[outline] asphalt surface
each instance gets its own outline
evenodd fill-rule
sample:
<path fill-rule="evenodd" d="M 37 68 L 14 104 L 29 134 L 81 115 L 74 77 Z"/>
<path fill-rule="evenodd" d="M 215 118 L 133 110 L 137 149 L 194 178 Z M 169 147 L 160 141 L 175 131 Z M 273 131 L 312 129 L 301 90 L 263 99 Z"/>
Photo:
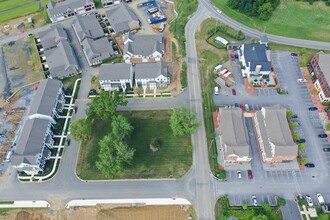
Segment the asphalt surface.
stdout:
<path fill-rule="evenodd" d="M 215 219 L 214 206 L 218 197 L 225 194 L 229 195 L 231 201 L 238 203 L 243 201 L 250 202 L 250 195 L 256 194 L 261 201 L 268 201 L 272 204 L 275 193 L 289 200 L 293 198 L 295 194 L 301 191 L 311 194 L 315 197 L 315 193 L 319 191 L 323 193 L 326 201 L 330 201 L 330 192 L 327 182 L 329 175 L 326 161 L 327 157 L 319 146 L 323 144 L 318 138 L 314 127 L 320 125 L 318 120 L 314 121 L 306 107 L 306 103 L 310 103 L 310 98 L 301 84 L 297 84 L 298 73 L 282 77 L 287 83 L 287 89 L 290 93 L 286 96 L 261 94 L 253 97 L 246 96 L 239 92 L 237 96 L 220 96 L 214 97 L 214 103 L 221 105 L 232 105 L 236 103 L 247 103 L 257 108 L 263 105 L 281 104 L 294 110 L 298 115 L 307 143 L 308 148 L 306 152 L 311 161 L 316 163 L 316 168 L 295 173 L 281 172 L 256 173 L 256 176 L 249 185 L 244 173 L 244 181 L 236 181 L 234 174 L 229 173 L 230 179 L 226 182 L 218 181 L 211 176 L 208 160 L 208 147 L 209 142 L 206 138 L 203 116 L 201 89 L 197 56 L 194 37 L 196 30 L 203 20 L 209 16 L 217 18 L 231 27 L 241 30 L 248 35 L 255 37 L 261 36 L 260 32 L 244 26 L 229 18 L 224 14 L 217 13 L 216 8 L 207 1 L 200 0 L 198 9 L 190 19 L 186 27 L 187 65 L 188 70 L 189 96 L 172 104 L 163 105 L 161 101 L 156 101 L 156 107 L 153 99 L 142 104 L 135 100 L 129 104 L 132 109 L 159 108 L 170 108 L 186 101 L 195 110 L 202 125 L 192 137 L 192 141 L 194 149 L 192 170 L 182 178 L 177 180 L 127 180 L 105 181 L 82 181 L 76 175 L 75 169 L 79 150 L 79 143 L 74 141 L 65 149 L 58 172 L 50 181 L 39 183 L 19 183 L 13 170 L 9 182 L 0 186 L 0 200 L 46 200 L 50 202 L 54 211 L 63 208 L 67 202 L 73 199 L 152 198 L 163 198 L 182 197 L 187 199 L 194 205 L 199 219 Z M 95 74 L 95 69 L 88 67 L 73 34 L 72 39 L 77 56 L 80 57 L 82 70 L 82 82 L 76 103 L 79 111 L 73 116 L 73 120 L 85 117 L 85 109 L 88 102 L 87 96 L 90 86 L 91 76 Z M 268 35 L 269 39 L 274 42 L 303 47 L 330 50 L 330 43 L 294 39 L 278 36 Z M 0 39 L 0 45 L 15 40 L 30 33 L 48 29 L 50 25 L 22 34 Z M 283 210 L 285 215 L 295 216 L 287 219 L 298 219 L 297 215 L 291 213 L 294 208 L 294 203 L 288 202 L 288 208 Z M 288 54 L 277 54 L 278 62 L 294 62 Z M 293 63 L 288 63 L 290 69 L 283 69 L 283 74 L 296 71 Z M 69 25 L 71 20 L 61 22 L 68 27 L 69 34 L 71 32 Z M 163 104 L 175 99 L 163 98 Z"/>

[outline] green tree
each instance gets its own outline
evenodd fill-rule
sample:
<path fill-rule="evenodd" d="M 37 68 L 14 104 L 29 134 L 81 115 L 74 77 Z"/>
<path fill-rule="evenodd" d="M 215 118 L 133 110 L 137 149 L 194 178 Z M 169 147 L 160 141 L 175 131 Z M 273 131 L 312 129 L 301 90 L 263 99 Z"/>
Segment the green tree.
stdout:
<path fill-rule="evenodd" d="M 300 51 L 300 55 L 302 55 L 306 53 L 307 49 L 305 48 L 301 48 Z"/>
<path fill-rule="evenodd" d="M 245 202 L 243 205 L 242 203 L 242 208 L 243 210 L 247 210 L 248 206 Z"/>
<path fill-rule="evenodd" d="M 262 208 L 266 211 L 264 212 L 271 212 L 272 210 L 272 209 L 268 203 L 265 202 L 261 204 Z"/>
<path fill-rule="evenodd" d="M 298 126 L 298 122 L 294 121 L 292 122 L 290 122 L 289 125 L 290 129 L 295 130 Z"/>
<path fill-rule="evenodd" d="M 306 165 L 304 164 L 308 163 L 309 159 L 308 158 L 300 157 L 298 159 L 298 163 L 301 165 Z"/>
<path fill-rule="evenodd" d="M 268 217 L 266 215 L 260 214 L 258 216 L 254 216 L 251 220 L 268 220 Z"/>
<path fill-rule="evenodd" d="M 277 204 L 280 206 L 285 206 L 286 204 L 286 200 L 284 198 L 278 197 L 277 198 Z"/>
<path fill-rule="evenodd" d="M 291 119 L 294 115 L 294 112 L 290 110 L 288 111 L 287 112 L 287 119 Z"/>
<path fill-rule="evenodd" d="M 229 206 L 229 200 L 227 196 L 226 195 L 221 197 L 220 197 L 219 201 L 221 205 L 224 209 L 227 209 Z"/>
<path fill-rule="evenodd" d="M 263 20 L 268 20 L 271 16 L 273 11 L 273 7 L 272 7 L 271 3 L 268 2 L 263 4 L 259 7 L 258 11 L 259 17 L 259 18 Z"/>
<path fill-rule="evenodd" d="M 303 197 L 302 197 L 298 199 L 298 203 L 300 206 L 305 205 L 307 205 L 307 200 Z"/>
<path fill-rule="evenodd" d="M 305 150 L 305 145 L 303 143 L 299 143 L 301 144 L 298 144 L 298 150 L 301 152 Z"/>
<path fill-rule="evenodd" d="M 112 135 L 120 140 L 122 140 L 126 137 L 130 135 L 133 130 L 133 128 L 126 118 L 125 117 L 121 115 L 117 115 L 112 118 L 111 126 L 112 128 Z"/>
<path fill-rule="evenodd" d="M 301 139 L 301 135 L 299 133 L 295 133 L 294 135 L 293 133 L 293 140 L 296 141 L 300 140 Z"/>
<path fill-rule="evenodd" d="M 195 132 L 199 126 L 200 124 L 196 116 L 196 113 L 187 108 L 184 107 L 176 109 L 173 109 L 170 119 L 170 126 L 175 136 L 179 135 L 179 136 L 187 134 L 191 134 Z"/>
<path fill-rule="evenodd" d="M 123 106 L 127 105 L 127 100 L 123 99 L 125 98 L 124 94 L 117 91 L 115 91 L 111 93 L 107 91 L 102 91 L 97 97 L 93 98 L 91 103 L 87 111 L 87 113 L 88 117 L 93 118 L 99 118 L 104 121 L 111 119 L 111 117 L 115 115 L 116 114 L 116 110 L 118 106 Z"/>
<path fill-rule="evenodd" d="M 76 140 L 86 140 L 90 135 L 91 137 L 92 131 L 90 121 L 85 119 L 79 119 L 70 124 L 70 128 L 69 128 L 71 136 Z"/>
<path fill-rule="evenodd" d="M 98 161 L 96 161 L 96 166 L 107 178 L 112 178 L 123 170 L 124 165 L 131 164 L 135 151 L 135 149 L 128 147 L 127 144 L 109 134 L 104 137 L 99 143 L 100 151 L 98 155 Z"/>
<path fill-rule="evenodd" d="M 330 124 L 329 122 L 326 126 L 326 130 L 329 131 L 330 131 Z"/>

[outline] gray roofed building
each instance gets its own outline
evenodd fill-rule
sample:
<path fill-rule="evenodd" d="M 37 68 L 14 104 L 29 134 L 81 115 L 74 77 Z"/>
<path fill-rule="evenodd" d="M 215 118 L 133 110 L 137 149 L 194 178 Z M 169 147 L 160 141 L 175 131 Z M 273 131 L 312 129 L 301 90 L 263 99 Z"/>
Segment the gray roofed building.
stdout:
<path fill-rule="evenodd" d="M 50 1 L 47 5 L 47 12 L 49 17 L 52 22 L 55 22 L 69 18 L 77 14 L 82 14 L 86 13 L 90 11 L 94 11 L 95 9 L 95 5 L 93 0 L 67 0 L 63 1 L 58 1 L 60 2 Z"/>
<path fill-rule="evenodd" d="M 326 103 L 330 102 L 330 54 L 325 54 L 321 52 L 320 53 L 314 54 L 308 66 L 307 65 L 309 72 L 313 77 L 312 77 L 315 88 L 317 88 L 318 97 L 319 97 L 322 103 Z"/>
<path fill-rule="evenodd" d="M 77 15 L 75 20 L 74 20 L 72 25 L 80 43 L 85 39 L 88 38 L 95 40 L 104 37 L 104 32 L 98 20 L 97 19 L 95 14 L 91 14 L 86 16 L 78 15 Z"/>
<path fill-rule="evenodd" d="M 32 103 L 28 114 L 28 118 L 32 119 L 33 118 L 44 118 L 49 120 L 53 123 L 55 123 L 54 118 L 57 117 L 58 112 L 62 112 L 64 102 L 64 98 L 63 85 L 61 81 L 53 79 L 44 79 L 39 83 L 37 92 L 33 98 L 33 102 Z"/>
<path fill-rule="evenodd" d="M 261 65 L 261 71 L 270 71 L 271 69 L 271 64 L 267 57 L 266 52 L 266 46 L 263 44 L 245 44 L 244 47 L 244 55 L 246 63 L 246 65 L 250 67 L 250 71 L 255 71 L 255 67 L 258 65 Z"/>
<path fill-rule="evenodd" d="M 17 143 L 15 152 L 12 156 L 12 165 L 19 170 L 28 173 L 33 173 L 35 174 L 43 170 L 46 160 L 50 157 L 50 152 L 47 147 L 51 148 L 53 144 L 51 128 L 51 124 L 49 120 L 40 119 L 32 119 L 26 120 L 24 124 L 19 138 Z"/>
<path fill-rule="evenodd" d="M 242 110 L 238 108 L 239 109 L 229 109 L 219 108 L 219 129 L 221 144 L 224 154 L 224 161 L 233 163 L 249 163 L 251 160 L 249 141 L 248 137 L 247 130 Z"/>
<path fill-rule="evenodd" d="M 169 77 L 168 67 L 167 63 L 162 60 L 158 62 L 140 63 L 138 63 L 134 65 L 135 80 L 136 79 L 147 79 L 151 78 L 154 79 L 161 75 L 167 77 Z"/>
<path fill-rule="evenodd" d="M 67 41 L 67 34 L 61 25 L 58 24 L 56 25 L 51 26 L 50 30 L 47 30 L 39 32 L 38 35 L 40 40 L 40 44 L 41 44 L 44 50 L 49 50 L 47 49 L 55 48 L 60 41 Z"/>
<path fill-rule="evenodd" d="M 83 41 L 83 47 L 84 53 L 88 61 L 89 65 L 95 65 L 103 62 L 101 61 L 107 59 L 116 55 L 115 51 L 113 50 L 112 43 L 107 40 L 109 39 L 105 38 L 101 38 L 96 40 L 93 40 L 88 38 Z"/>
<path fill-rule="evenodd" d="M 114 4 L 118 4 L 122 1 L 120 0 L 101 0 L 103 7 L 110 7 L 108 6 Z M 130 1 L 132 0 L 126 0 L 126 2 Z"/>
<path fill-rule="evenodd" d="M 143 35 L 133 34 L 129 32 L 129 33 L 125 34 L 123 38 L 124 38 L 124 54 L 123 56 L 125 60 L 128 60 L 132 58 L 141 58 L 143 59 L 156 58 L 157 62 L 163 56 L 165 48 L 164 43 L 163 35 L 159 34 L 155 35 Z"/>
<path fill-rule="evenodd" d="M 133 87 L 133 66 L 130 64 L 122 63 L 119 63 L 115 64 L 104 64 L 100 66 L 99 73 L 99 81 L 102 89 L 106 91 L 119 90 L 124 90 L 129 89 Z"/>
<path fill-rule="evenodd" d="M 122 2 L 122 3 L 112 6 L 109 10 L 106 11 L 106 16 L 111 25 L 111 26 L 116 33 L 122 33 L 127 32 L 131 30 L 136 29 L 140 27 L 140 23 L 139 19 L 135 13 L 129 7 L 126 3 Z"/>
<path fill-rule="evenodd" d="M 45 51 L 45 55 L 50 75 L 53 78 L 59 78 L 59 79 L 67 77 L 76 74 L 80 71 L 75 57 L 72 49 L 70 45 L 67 41 L 62 41 L 58 43 L 57 47 L 52 49 L 48 50 Z"/>
<path fill-rule="evenodd" d="M 287 161 L 292 161 L 297 157 L 298 153 L 298 147 L 296 143 L 294 143 L 290 129 L 288 123 L 286 115 L 287 110 L 279 105 L 276 105 L 272 107 L 264 107 L 259 111 L 257 111 L 254 118 L 254 122 L 262 158 L 263 158 L 264 162 L 273 163 Z"/>
<path fill-rule="evenodd" d="M 320 69 L 323 73 L 323 74 L 325 77 L 327 82 L 330 83 L 330 54 L 318 53 L 320 54 L 317 54 L 319 58 L 318 63 Z"/>

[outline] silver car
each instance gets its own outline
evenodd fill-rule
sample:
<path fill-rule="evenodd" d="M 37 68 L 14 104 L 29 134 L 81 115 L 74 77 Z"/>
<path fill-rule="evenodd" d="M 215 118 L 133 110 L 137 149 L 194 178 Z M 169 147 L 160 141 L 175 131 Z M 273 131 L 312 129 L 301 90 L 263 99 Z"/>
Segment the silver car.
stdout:
<path fill-rule="evenodd" d="M 308 195 L 305 196 L 308 206 L 314 206 L 312 198 Z"/>
<path fill-rule="evenodd" d="M 252 195 L 251 198 L 252 198 L 253 206 L 258 206 L 257 197 L 254 195 Z"/>

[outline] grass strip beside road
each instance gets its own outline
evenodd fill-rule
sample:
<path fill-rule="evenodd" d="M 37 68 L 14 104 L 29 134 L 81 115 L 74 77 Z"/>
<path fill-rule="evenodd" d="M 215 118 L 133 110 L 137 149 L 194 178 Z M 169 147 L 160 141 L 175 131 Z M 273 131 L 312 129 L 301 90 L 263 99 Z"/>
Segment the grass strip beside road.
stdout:
<path fill-rule="evenodd" d="M 7 10 L 12 9 L 16 7 L 22 6 L 29 3 L 34 2 L 36 1 L 32 0 L 9 0 L 11 1 L 5 0 L 6 1 L 0 0 L 0 13 Z"/>
<path fill-rule="evenodd" d="M 329 27 L 330 19 L 330 7 L 325 5 L 325 1 L 316 1 L 311 5 L 306 1 L 286 0 L 282 0 L 280 4 L 274 12 L 271 18 L 266 22 L 255 17 L 251 17 L 234 10 L 227 6 L 227 0 L 212 0 L 212 3 L 219 8 L 228 16 L 242 24 L 258 30 L 262 32 L 283 36 L 302 39 L 324 41 L 330 41 Z"/>
<path fill-rule="evenodd" d="M 155 178 L 167 178 L 171 177 L 176 178 L 183 176 L 190 168 L 192 163 L 192 153 L 189 149 L 191 144 L 191 140 L 190 135 L 179 137 L 181 136 L 174 137 L 169 125 L 170 111 L 128 111 L 119 113 L 127 117 L 134 129 L 130 137 L 127 141 L 129 146 L 134 147 L 136 151 L 131 165 L 126 167 L 122 173 L 114 178 L 119 179 Z M 96 168 L 95 163 L 98 159 L 99 148 L 98 143 L 101 139 L 111 131 L 111 123 L 99 121 L 95 121 L 92 125 L 92 140 L 82 142 L 80 149 L 77 167 L 77 173 L 80 178 L 87 180 L 97 180 L 108 179 Z M 156 152 L 152 152 L 149 146 L 153 138 L 158 138 L 161 143 L 161 148 Z"/>
<path fill-rule="evenodd" d="M 37 2 L 30 4 L 4 13 L 0 14 L 0 23 L 6 21 L 19 17 L 34 13 L 38 11 L 39 9 L 39 3 Z"/>

